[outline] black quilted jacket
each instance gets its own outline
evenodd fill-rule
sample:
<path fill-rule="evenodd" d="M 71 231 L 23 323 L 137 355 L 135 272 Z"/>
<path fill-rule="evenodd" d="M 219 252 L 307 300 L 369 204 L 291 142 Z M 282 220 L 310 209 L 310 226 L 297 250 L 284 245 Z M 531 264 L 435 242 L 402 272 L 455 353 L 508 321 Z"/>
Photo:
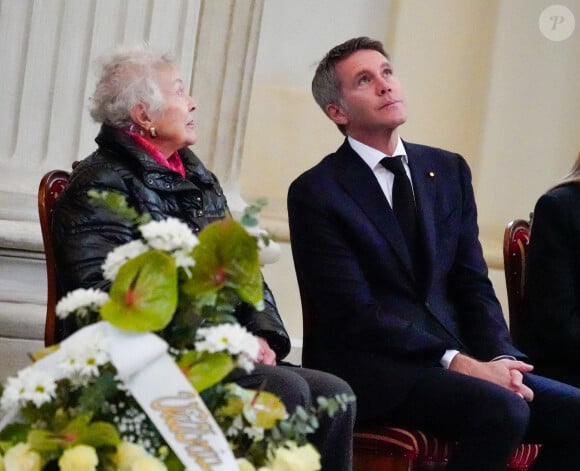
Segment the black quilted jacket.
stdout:
<path fill-rule="evenodd" d="M 87 193 L 89 189 L 104 190 L 113 190 L 124 195 L 131 206 L 141 213 L 149 213 L 155 221 L 173 216 L 187 223 L 194 232 L 198 232 L 211 222 L 225 217 L 228 211 L 226 199 L 217 179 L 188 148 L 179 151 L 186 171 L 185 178 L 157 163 L 149 154 L 124 132 L 104 124 L 96 139 L 98 150 L 78 163 L 71 174 L 70 184 L 58 200 L 55 208 L 52 231 L 55 245 L 60 295 L 81 287 L 108 289 L 108 282 L 103 279 L 101 266 L 108 252 L 114 248 L 138 237 L 131 223 L 109 211 L 90 202 Z M 237 311 L 238 321 L 256 335 L 264 337 L 281 360 L 288 354 L 290 347 L 289 338 L 276 307 L 272 293 L 264 282 L 265 311 L 258 312 L 248 305 L 240 305 Z"/>

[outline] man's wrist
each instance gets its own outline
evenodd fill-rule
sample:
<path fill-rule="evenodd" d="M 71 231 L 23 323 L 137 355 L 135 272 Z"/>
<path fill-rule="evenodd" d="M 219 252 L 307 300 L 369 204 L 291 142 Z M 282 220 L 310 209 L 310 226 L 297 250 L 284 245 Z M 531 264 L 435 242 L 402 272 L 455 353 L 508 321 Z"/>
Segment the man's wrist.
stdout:
<path fill-rule="evenodd" d="M 517 358 L 511 355 L 500 355 L 495 357 L 490 361 L 495 361 L 503 359 L 517 360 L 515 359 Z"/>
<path fill-rule="evenodd" d="M 460 352 L 457 350 L 446 350 L 444 354 L 440 360 L 441 365 L 446 369 L 449 369 L 451 363 L 456 356 Z"/>

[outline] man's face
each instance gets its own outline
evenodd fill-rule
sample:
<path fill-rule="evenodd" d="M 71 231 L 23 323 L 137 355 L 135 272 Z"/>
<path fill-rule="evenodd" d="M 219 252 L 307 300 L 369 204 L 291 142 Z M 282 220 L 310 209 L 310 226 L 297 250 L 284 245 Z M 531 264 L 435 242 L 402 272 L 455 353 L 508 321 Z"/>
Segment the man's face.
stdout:
<path fill-rule="evenodd" d="M 407 111 L 400 83 L 393 75 L 392 68 L 387 58 L 377 51 L 373 50 L 359 50 L 337 64 L 336 71 L 341 85 L 342 103 L 338 105 L 329 105 L 327 111 L 330 117 L 335 123 L 345 125 L 348 136 L 363 138 L 368 134 L 381 133 L 394 130 L 407 120 Z"/>

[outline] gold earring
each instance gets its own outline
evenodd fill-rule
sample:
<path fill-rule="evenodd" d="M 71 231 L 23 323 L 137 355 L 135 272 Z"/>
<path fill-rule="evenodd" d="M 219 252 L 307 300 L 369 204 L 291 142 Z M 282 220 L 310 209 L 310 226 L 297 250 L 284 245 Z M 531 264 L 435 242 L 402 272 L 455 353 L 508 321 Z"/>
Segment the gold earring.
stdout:
<path fill-rule="evenodd" d="M 156 130 L 154 126 L 150 126 L 148 130 L 151 138 L 156 138 L 157 136 Z"/>

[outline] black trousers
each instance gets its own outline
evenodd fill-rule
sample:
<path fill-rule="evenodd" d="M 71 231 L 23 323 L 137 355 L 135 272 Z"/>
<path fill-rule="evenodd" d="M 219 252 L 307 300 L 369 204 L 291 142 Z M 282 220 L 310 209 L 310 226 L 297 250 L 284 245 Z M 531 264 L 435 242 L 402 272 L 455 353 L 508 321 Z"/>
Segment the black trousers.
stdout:
<path fill-rule="evenodd" d="M 322 396 L 330 397 L 339 394 L 355 394 L 346 382 L 334 375 L 316 370 L 286 365 L 270 366 L 258 364 L 254 370 L 249 374 L 236 379 L 236 383 L 246 388 L 256 388 L 266 379 L 265 389 L 279 396 L 290 414 L 298 404 L 306 408 L 315 403 L 317 397 Z M 356 410 L 355 403 L 351 403 L 346 411 L 337 413 L 333 418 L 322 418 L 319 429 L 311 438 L 312 443 L 316 446 L 321 455 L 322 471 L 352 471 L 352 441 Z"/>
<path fill-rule="evenodd" d="M 451 440 L 458 440 L 459 444 L 447 467 L 447 471 L 504 471 L 509 457 L 522 441 L 544 444 L 539 457 L 532 469 L 536 471 L 580 471 L 580 389 L 535 374 L 524 374 L 524 383 L 534 391 L 534 400 L 528 403 L 512 392 L 490 382 L 440 368 L 426 369 L 423 379 L 419 381 L 404 402 L 384 415 L 384 420 L 405 426 L 416 427 Z"/>

